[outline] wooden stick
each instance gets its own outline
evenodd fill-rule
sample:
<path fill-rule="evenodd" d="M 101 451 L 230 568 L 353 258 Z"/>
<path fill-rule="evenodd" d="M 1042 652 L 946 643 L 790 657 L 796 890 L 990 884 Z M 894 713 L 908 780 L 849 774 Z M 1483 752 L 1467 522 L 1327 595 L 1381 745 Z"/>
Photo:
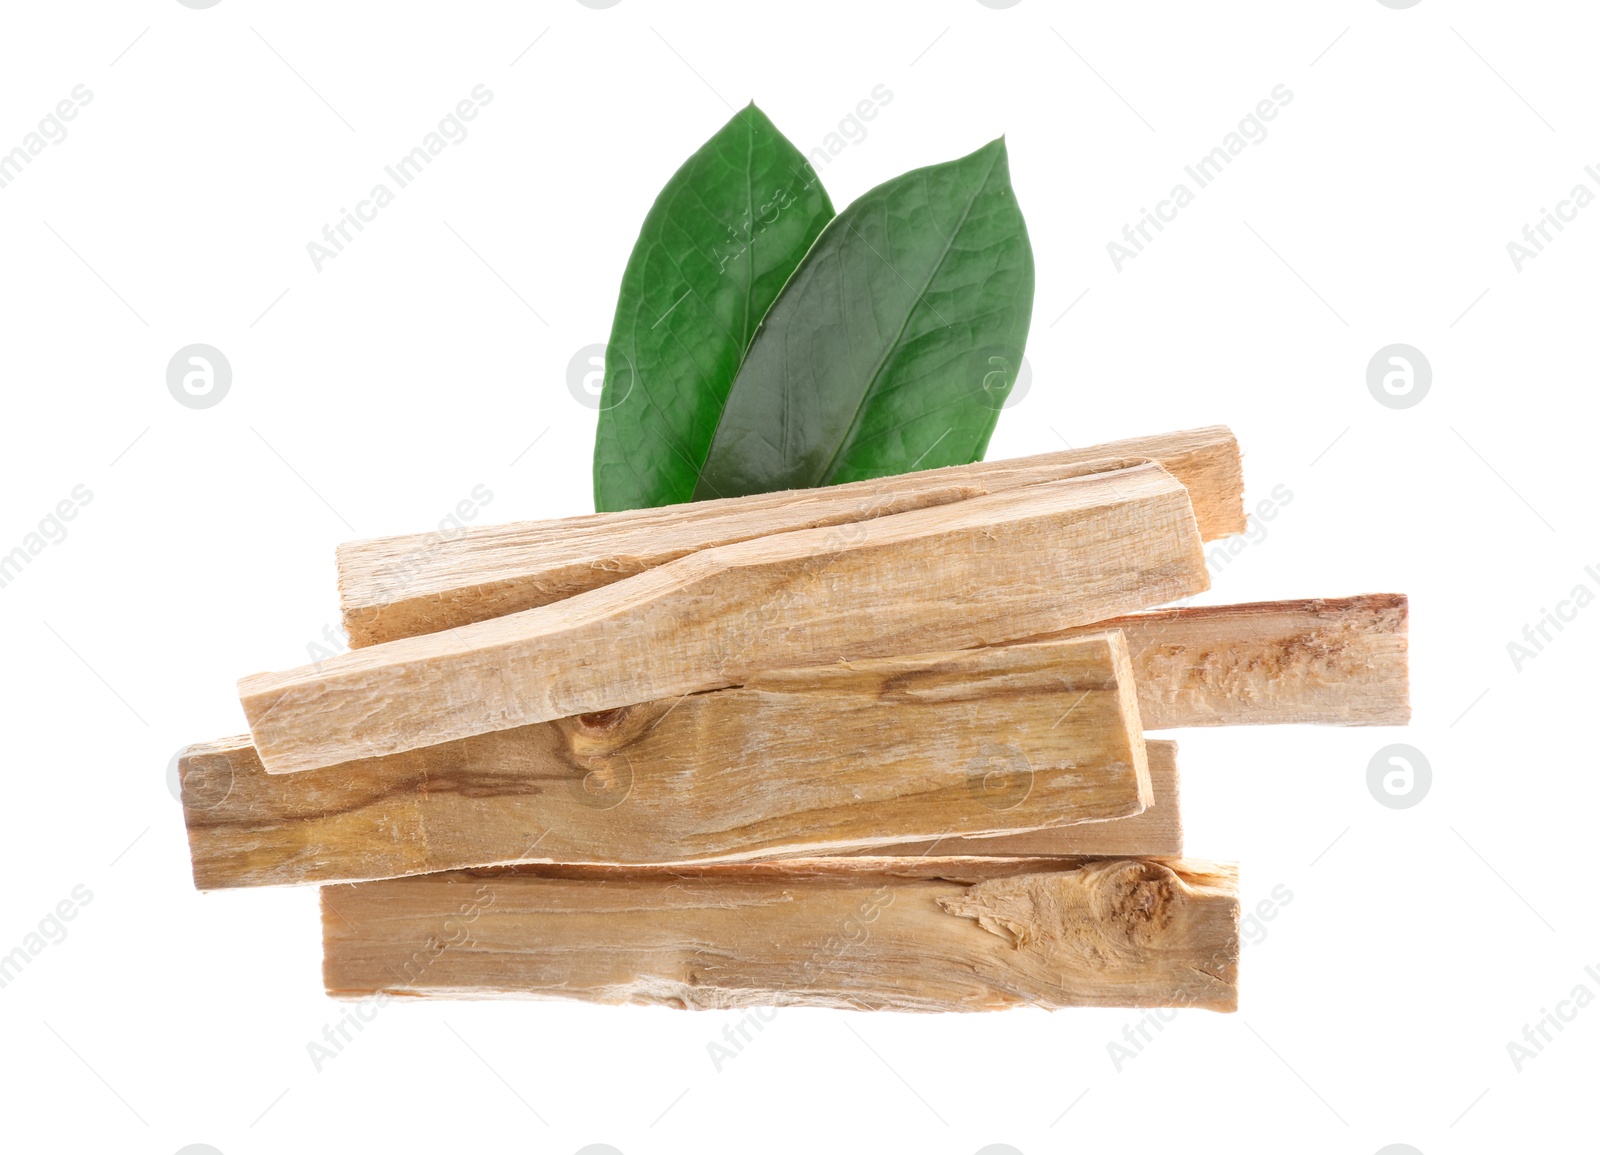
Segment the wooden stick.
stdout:
<path fill-rule="evenodd" d="M 324 980 L 329 993 L 344 997 L 387 994 L 454 998 L 561 997 L 600 1003 L 642 1003 L 694 1009 L 800 1005 L 922 1011 L 976 1011 L 1021 1006 L 1181 1006 L 1234 1011 L 1239 943 L 1236 871 L 1231 867 L 1180 861 L 1021 859 L 837 859 L 648 873 L 590 868 L 520 867 L 501 873 L 463 872 L 323 888 Z"/>
<path fill-rule="evenodd" d="M 1209 585 L 1187 491 L 1158 465 L 1040 484 L 840 527 L 794 531 L 709 549 L 550 605 L 438 633 L 384 643 L 285 673 L 253 675 L 239 681 L 240 698 L 258 751 L 269 773 L 297 771 L 446 742 L 500 729 L 743 683 L 758 670 L 975 647 L 1060 630 L 1200 592 Z"/>
<path fill-rule="evenodd" d="M 1282 724 L 1403 725 L 1409 720 L 1408 601 L 1404 594 L 1368 594 L 1344 598 L 1308 599 L 1146 611 L 1053 633 L 1050 637 L 1084 636 L 1112 629 L 1122 631 L 1128 642 L 1143 723 L 1148 730 L 1205 726 Z"/>
<path fill-rule="evenodd" d="M 1145 745 L 1153 801 L 1141 814 L 1116 820 L 1088 822 L 993 835 L 965 836 L 956 834 L 932 840 L 888 846 L 871 847 L 848 853 L 852 856 L 913 857 L 936 853 L 941 856 L 1056 857 L 1115 857 L 1176 858 L 1184 852 L 1176 742 L 1147 739 Z"/>
<path fill-rule="evenodd" d="M 848 523 L 958 501 L 1013 488 L 1155 460 L 1187 487 L 1202 537 L 1207 541 L 1245 531 L 1239 448 L 1230 430 L 1219 426 L 1016 459 L 937 469 L 807 491 L 793 491 L 551 521 L 478 526 L 345 543 L 337 552 L 342 617 L 353 648 L 458 626 L 540 606 L 593 589 L 697 551 L 774 533 Z"/>
<path fill-rule="evenodd" d="M 944 835 L 1006 831 L 1139 815 L 1153 800 L 1127 654 L 1120 633 L 760 674 L 741 687 L 490 733 L 437 746 L 290 775 L 265 774 L 247 737 L 193 747 L 179 761 L 196 885 L 202 889 L 380 878 L 516 862 L 685 863 L 786 854 L 815 855 Z M 1143 848 L 1148 853 L 1177 852 L 1165 842 Z"/>
<path fill-rule="evenodd" d="M 1114 618 L 1094 625 L 1091 630 L 1120 629 L 1128 639 L 1143 722 L 1148 731 L 1177 727 L 1270 724 L 1402 725 L 1410 719 L 1408 665 L 1408 601 L 1403 594 L 1372 594 L 1346 598 L 1270 602 L 1163 610 Z"/>
<path fill-rule="evenodd" d="M 627 707 L 595 728 L 583 719 L 566 720 L 382 759 L 296 776 L 266 776 L 246 737 L 192 747 L 182 764 L 196 882 L 202 888 L 343 880 L 518 861 L 603 861 L 602 846 L 586 834 L 575 844 L 546 841 L 524 856 L 530 831 L 566 828 L 548 807 L 572 800 L 571 790 L 533 794 L 550 783 L 608 780 L 608 767 L 618 767 L 618 782 L 631 780 L 631 766 L 644 765 L 698 766 L 706 755 L 699 718 L 746 718 L 716 705 L 730 690 Z M 1117 626 L 1131 641 L 1140 715 L 1148 728 L 1283 723 L 1398 725 L 1408 721 L 1406 603 L 1404 595 L 1379 595 L 1196 608 L 1128 615 L 1093 627 Z M 1173 743 L 1146 741 L 1154 803 L 1137 817 L 1046 828 L 1034 832 L 962 837 L 953 824 L 939 827 L 945 838 L 898 847 L 903 853 L 1174 856 L 1182 852 Z M 472 833 L 469 851 L 438 835 L 439 830 Z M 851 853 L 884 853 L 882 845 Z M 627 861 L 652 861 L 641 851 Z"/>

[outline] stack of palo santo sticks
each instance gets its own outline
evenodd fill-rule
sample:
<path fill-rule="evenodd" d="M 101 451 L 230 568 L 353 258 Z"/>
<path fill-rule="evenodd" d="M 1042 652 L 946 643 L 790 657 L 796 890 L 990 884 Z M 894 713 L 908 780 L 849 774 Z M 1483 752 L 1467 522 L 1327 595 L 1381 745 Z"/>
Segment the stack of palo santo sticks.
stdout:
<path fill-rule="evenodd" d="M 1243 485 L 1236 439 L 1220 426 L 1008 461 L 976 463 L 819 489 L 345 544 L 337 558 L 349 653 L 238 683 L 251 734 L 188 748 L 179 770 L 196 885 L 203 889 L 322 883 L 325 988 L 336 996 L 557 997 L 703 1008 L 792 1005 L 940 1011 L 1083 1005 L 1237 1007 L 1237 868 L 1183 858 L 1175 745 L 1144 730 L 1243 724 L 1391 725 L 1407 721 L 1406 600 L 1400 594 L 1158 610 L 1209 588 L 1205 543 L 1244 531 Z"/>

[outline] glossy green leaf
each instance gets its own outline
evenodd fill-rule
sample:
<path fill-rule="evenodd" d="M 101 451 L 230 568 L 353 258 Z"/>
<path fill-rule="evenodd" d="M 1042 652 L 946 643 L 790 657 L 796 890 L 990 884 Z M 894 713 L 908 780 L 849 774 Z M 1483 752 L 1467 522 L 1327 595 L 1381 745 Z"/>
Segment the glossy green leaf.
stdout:
<path fill-rule="evenodd" d="M 594 490 L 596 511 L 649 507 L 690 500 L 737 370 L 760 320 L 834 212 L 813 167 L 753 103 L 740 111 L 672 176 L 647 215 L 625 271 L 608 348 L 594 458 Z"/>
<path fill-rule="evenodd" d="M 1016 379 L 1033 307 L 1034 267 L 1026 227 L 1011 186 L 1003 138 L 959 160 L 910 172 L 873 189 L 845 209 L 824 230 L 763 320 L 730 392 L 694 497 L 703 498 L 809 487 L 981 460 L 1003 403 Z"/>

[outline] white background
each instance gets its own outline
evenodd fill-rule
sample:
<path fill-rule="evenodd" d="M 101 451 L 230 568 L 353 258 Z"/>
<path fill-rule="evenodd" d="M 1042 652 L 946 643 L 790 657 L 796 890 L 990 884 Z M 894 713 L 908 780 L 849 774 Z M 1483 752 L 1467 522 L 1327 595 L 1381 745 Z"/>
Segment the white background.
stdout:
<path fill-rule="evenodd" d="M 5 402 L 0 554 L 81 484 L 93 500 L 0 596 L 7 765 L 0 954 L 18 945 L 80 884 L 93 898 L 0 994 L 0 1088 L 9 1150 L 150 1152 L 551 1151 L 607 1142 L 623 1152 L 1092 1150 L 1373 1152 L 1399 1142 L 1435 1153 L 1579 1149 L 1600 1050 L 1600 1008 L 1587 1008 L 1518 1073 L 1506 1045 L 1600 966 L 1593 870 L 1596 607 L 1586 609 L 1519 673 L 1506 646 L 1600 564 L 1593 504 L 1595 264 L 1600 208 L 1585 211 L 1518 273 L 1505 247 L 1600 162 L 1589 7 L 1475 2 L 1152 5 L 811 4 L 505 2 L 426 4 L 124 1 L 6 5 L 0 32 L 0 149 L 10 149 L 79 83 L 94 99 L 0 194 L 0 360 Z M 428 529 L 480 483 L 494 493 L 485 521 L 587 513 L 594 414 L 567 391 L 568 359 L 606 337 L 623 264 L 653 194 L 682 160 L 751 97 L 808 150 L 881 83 L 894 99 L 821 174 L 837 206 L 905 169 L 956 157 L 1005 132 L 1038 264 L 1030 394 L 1002 416 L 991 459 L 1220 422 L 1243 442 L 1251 505 L 1282 484 L 1293 498 L 1219 574 L 1210 601 L 1401 591 L 1411 595 L 1415 724 L 1408 730 L 1233 729 L 1180 735 L 1190 853 L 1241 862 L 1247 909 L 1282 885 L 1293 895 L 1246 945 L 1238 1015 L 1184 1012 L 1119 1072 L 1106 1048 L 1138 1014 L 1114 1010 L 923 1017 L 785 1011 L 719 1073 L 706 1050 L 733 1015 L 538 1003 L 391 1005 L 318 1073 L 306 1048 L 345 1008 L 323 997 L 314 889 L 196 894 L 166 765 L 182 744 L 242 731 L 235 677 L 300 664 L 337 612 L 331 553 L 341 539 Z M 495 96 L 455 144 L 319 274 L 305 247 L 479 83 Z M 1119 273 L 1105 248 L 1280 83 L 1294 98 L 1253 145 Z M 1413 409 L 1380 406 L 1365 386 L 1367 360 L 1389 342 L 1415 344 L 1433 364 L 1432 391 Z M 225 351 L 234 385 L 214 409 L 180 407 L 163 379 L 171 354 L 194 341 Z M 1381 807 L 1365 785 L 1369 758 L 1395 740 L 1426 753 L 1432 790 L 1410 810 Z"/>

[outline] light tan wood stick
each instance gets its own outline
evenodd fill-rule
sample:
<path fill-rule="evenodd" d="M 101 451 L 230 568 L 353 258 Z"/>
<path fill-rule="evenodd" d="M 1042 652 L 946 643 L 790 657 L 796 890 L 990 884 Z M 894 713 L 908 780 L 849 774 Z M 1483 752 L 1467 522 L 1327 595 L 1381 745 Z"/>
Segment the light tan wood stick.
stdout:
<path fill-rule="evenodd" d="M 852 522 L 959 501 L 1012 488 L 1151 461 L 1158 462 L 1187 487 L 1202 537 L 1207 541 L 1245 531 L 1239 448 L 1230 430 L 1219 426 L 1015 459 L 943 468 L 813 490 L 793 491 L 548 521 L 479 526 L 350 542 L 339 547 L 337 559 L 343 621 L 353 648 L 463 625 L 544 605 L 627 577 L 697 551 L 769 534 Z"/>
<path fill-rule="evenodd" d="M 935 854 L 942 856 L 1069 857 L 1097 856 L 1155 858 L 1179 857 L 1184 852 L 1176 742 L 1147 739 L 1145 745 L 1153 801 L 1141 814 L 1116 820 L 1088 822 L 1001 834 L 973 836 L 954 834 L 942 838 L 890 846 L 870 847 L 848 853 L 852 856 L 901 857 Z"/>
<path fill-rule="evenodd" d="M 1187 596 L 1209 586 L 1187 490 L 1157 465 L 1035 485 L 850 525 L 767 536 L 699 552 L 564 601 L 442 632 L 381 644 L 287 672 L 252 675 L 239 681 L 240 698 L 259 754 L 269 773 L 291 772 L 408 750 L 526 724 L 743 683 L 758 670 L 968 648 L 1060 630 Z"/>
<path fill-rule="evenodd" d="M 247 737 L 193 747 L 179 760 L 195 879 L 200 889 L 370 879 L 518 862 L 660 864 L 832 852 L 943 835 L 1017 830 L 1138 815 L 1153 797 L 1125 645 L 1116 632 L 1030 644 L 758 674 L 742 687 L 484 734 L 450 743 L 291 775 L 265 774 Z M 1164 843 L 1143 848 L 1147 854 L 1176 852 Z"/>
<path fill-rule="evenodd" d="M 196 882 L 203 888 L 377 877 L 373 863 L 388 855 L 407 873 L 517 861 L 601 861 L 598 843 L 541 842 L 531 855 L 523 855 L 530 832 L 562 827 L 541 808 L 567 804 L 575 781 L 626 783 L 638 764 L 696 765 L 705 754 L 700 717 L 729 718 L 715 704 L 731 690 L 634 706 L 606 716 L 603 728 L 565 720 L 298 776 L 265 776 L 247 736 L 192 747 L 182 766 Z M 1284 723 L 1395 725 L 1408 721 L 1406 603 L 1404 595 L 1378 595 L 1154 611 L 1110 620 L 1135 642 L 1132 657 L 1141 715 L 1147 728 Z M 906 853 L 1172 856 L 1182 853 L 1174 744 L 1146 741 L 1154 803 L 1137 817 L 988 836 L 959 835 L 897 848 Z M 536 796 L 534 789 L 564 782 L 570 788 Z M 465 831 L 474 849 L 454 858 L 458 850 Z M 594 801 L 602 805 L 617 795 L 607 791 Z M 509 762 L 495 752 L 516 750 Z M 855 853 L 884 853 L 871 845 Z M 709 732 L 728 733 L 720 721 Z"/>
<path fill-rule="evenodd" d="M 1408 602 L 1404 594 L 1371 594 L 1345 598 L 1311 599 L 1161 610 L 1119 617 L 1095 624 L 1090 630 L 1120 629 L 1128 639 L 1142 720 L 1147 730 L 1201 726 L 1270 724 L 1402 725 L 1409 721 Z"/>
<path fill-rule="evenodd" d="M 526 866 L 501 873 L 461 872 L 323 888 L 324 982 L 336 996 L 559 997 L 602 1003 L 643 1003 L 695 1009 L 798 1005 L 920 1011 L 976 1011 L 1021 1006 L 1179 1006 L 1234 1011 L 1239 947 L 1237 883 L 1233 867 L 1183 861 L 1018 859 L 835 859 L 650 873 Z"/>

